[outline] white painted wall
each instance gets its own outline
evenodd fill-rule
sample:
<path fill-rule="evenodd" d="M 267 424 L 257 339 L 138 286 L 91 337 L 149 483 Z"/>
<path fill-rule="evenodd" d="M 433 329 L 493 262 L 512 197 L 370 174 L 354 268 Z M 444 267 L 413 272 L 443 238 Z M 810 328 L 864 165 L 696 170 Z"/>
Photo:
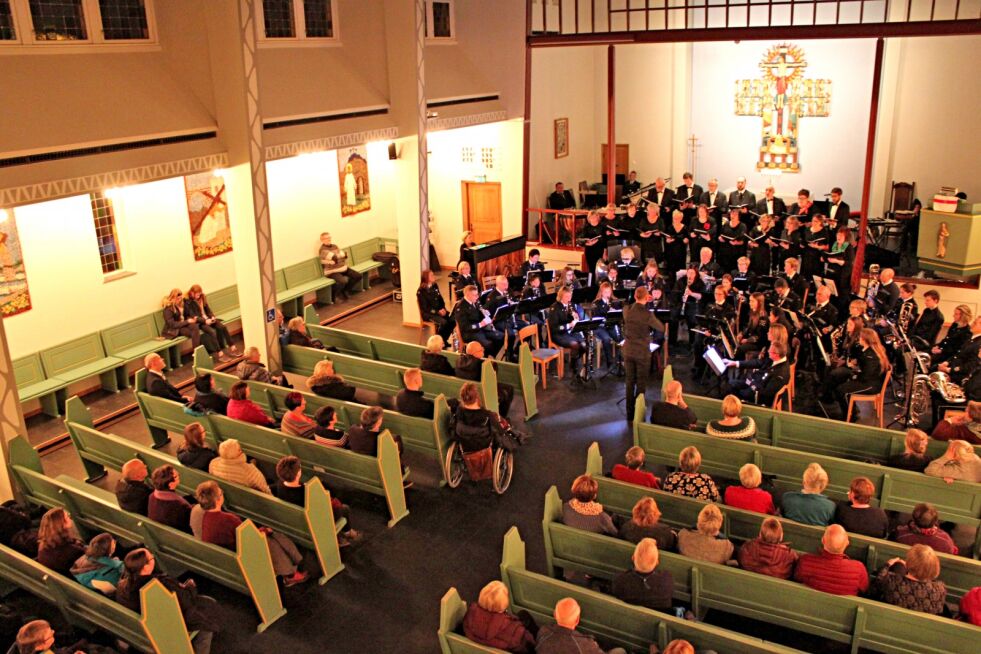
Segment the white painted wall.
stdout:
<path fill-rule="evenodd" d="M 733 189 L 737 176 L 746 176 L 750 189 L 760 195 L 767 184 L 773 183 L 779 196 L 796 199 L 797 189 L 808 188 L 818 200 L 834 186 L 843 187 L 845 200 L 857 209 L 861 198 L 874 52 L 874 40 L 854 40 L 794 41 L 803 48 L 807 59 L 806 78 L 832 79 L 831 116 L 802 118 L 799 123 L 800 173 L 773 174 L 755 169 L 762 124 L 761 118 L 734 115 L 734 89 L 736 80 L 758 78 L 761 73 L 758 65 L 764 54 L 775 43 L 752 41 L 737 43 L 698 43 L 693 45 L 692 72 L 691 129 L 701 142 L 697 180 L 703 186 L 709 177 L 719 177 L 721 189 Z"/>
<path fill-rule="evenodd" d="M 453 266 L 457 263 L 463 228 L 463 181 L 501 182 L 502 204 L 502 236 L 520 235 L 523 212 L 522 201 L 522 167 L 523 121 L 519 119 L 458 129 L 432 132 L 428 133 L 429 208 L 432 219 L 431 241 L 435 245 L 441 266 Z M 493 168 L 485 168 L 480 162 L 480 152 L 483 147 L 493 148 L 495 157 Z M 472 164 L 463 164 L 461 155 L 463 147 L 473 147 L 476 158 Z"/>

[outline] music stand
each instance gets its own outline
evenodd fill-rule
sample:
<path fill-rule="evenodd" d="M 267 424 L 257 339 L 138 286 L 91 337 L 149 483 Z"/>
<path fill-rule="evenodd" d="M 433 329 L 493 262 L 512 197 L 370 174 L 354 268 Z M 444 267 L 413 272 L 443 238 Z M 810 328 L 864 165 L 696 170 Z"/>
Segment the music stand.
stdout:
<path fill-rule="evenodd" d="M 823 278 L 818 275 L 812 275 L 816 287 L 823 286 L 821 285 L 828 286 L 833 296 L 838 296 L 838 291 L 837 286 L 834 280 L 827 278 Z"/>
<path fill-rule="evenodd" d="M 529 271 L 525 276 L 526 278 L 536 274 L 543 284 L 553 282 L 555 278 L 556 271 L 553 269 L 545 269 L 547 270 Z"/>
<path fill-rule="evenodd" d="M 495 312 L 492 318 L 492 322 L 496 324 L 507 320 L 514 316 L 519 305 L 519 303 L 509 303 L 500 305 Z"/>
<path fill-rule="evenodd" d="M 583 287 L 578 289 L 573 289 L 571 303 L 580 305 L 586 303 L 592 302 L 592 298 L 594 298 L 597 290 L 593 287 Z"/>
<path fill-rule="evenodd" d="M 522 300 L 517 304 L 519 313 L 524 314 L 529 314 L 546 310 L 554 304 L 556 300 L 556 293 L 549 293 L 538 298 Z"/>
<path fill-rule="evenodd" d="M 615 288 L 613 292 L 613 296 L 619 299 L 624 300 L 631 300 L 633 297 L 633 290 L 625 288 Z"/>
<path fill-rule="evenodd" d="M 523 290 L 524 286 L 526 282 L 526 278 L 521 276 L 508 276 L 508 283 L 509 293 L 516 294 L 514 293 L 520 294 Z"/>
<path fill-rule="evenodd" d="M 747 293 L 750 289 L 750 280 L 747 278 L 734 278 L 732 281 L 732 286 L 742 293 Z"/>
<path fill-rule="evenodd" d="M 641 275 L 642 270 L 639 266 L 632 264 L 622 267 L 618 267 L 619 279 L 624 282 L 629 281 L 636 282 L 637 278 Z"/>
<path fill-rule="evenodd" d="M 727 366 L 720 355 L 714 347 L 708 347 L 703 354 L 703 358 L 716 375 L 721 377 L 727 371 Z"/>

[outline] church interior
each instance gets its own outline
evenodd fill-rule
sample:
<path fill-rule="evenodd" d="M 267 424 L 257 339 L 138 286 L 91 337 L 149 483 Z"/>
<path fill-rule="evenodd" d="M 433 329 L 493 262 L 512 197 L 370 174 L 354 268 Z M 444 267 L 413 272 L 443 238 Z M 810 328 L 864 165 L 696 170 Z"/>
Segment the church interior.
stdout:
<path fill-rule="evenodd" d="M 0 500 L 0 647 L 13 652 L 204 654 L 259 652 L 946 652 L 975 652 L 981 639 L 981 412 L 981 0 L 0 0 Z M 761 546 L 788 558 L 783 575 L 759 561 Z M 770 508 L 747 508 L 750 490 Z"/>

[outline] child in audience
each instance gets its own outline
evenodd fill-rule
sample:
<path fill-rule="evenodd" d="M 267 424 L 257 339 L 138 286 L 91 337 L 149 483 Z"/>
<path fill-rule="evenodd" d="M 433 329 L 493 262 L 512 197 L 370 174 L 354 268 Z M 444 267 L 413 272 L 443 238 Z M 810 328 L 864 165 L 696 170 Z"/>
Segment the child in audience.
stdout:
<path fill-rule="evenodd" d="M 870 502 L 875 493 L 875 487 L 871 480 L 865 477 L 858 477 L 852 480 L 848 494 L 848 503 L 839 504 L 836 511 L 835 522 L 843 526 L 848 532 L 860 534 L 877 538 L 885 538 L 889 529 L 889 520 L 885 511 L 879 508 L 870 506 Z"/>
<path fill-rule="evenodd" d="M 307 439 L 312 437 L 317 426 L 314 420 L 305 415 L 306 401 L 303 395 L 295 391 L 287 394 L 284 403 L 288 411 L 283 417 L 281 421 L 281 431 L 287 434 Z"/>
<path fill-rule="evenodd" d="M 282 500 L 301 507 L 305 507 L 305 487 L 302 481 L 302 471 L 300 459 L 294 456 L 286 456 L 279 460 L 276 467 L 277 479 L 276 485 L 272 489 L 275 496 Z M 350 518 L 350 508 L 344 504 L 332 493 L 331 498 L 332 513 L 335 520 L 345 519 L 346 523 L 341 529 L 338 539 L 340 547 L 347 546 L 361 538 L 361 533 L 352 528 Z"/>
<path fill-rule="evenodd" d="M 678 535 L 678 551 L 683 555 L 691 558 L 720 564 L 724 564 L 734 557 L 734 545 L 730 540 L 719 538 L 719 533 L 723 523 L 723 515 L 716 504 L 708 504 L 699 512 L 696 530 L 686 529 L 681 530 Z"/>
<path fill-rule="evenodd" d="M 655 475 L 643 469 L 646 457 L 644 449 L 636 445 L 627 450 L 625 464 L 616 464 L 611 471 L 611 475 L 614 479 L 654 489 L 660 489 L 660 482 Z"/>
<path fill-rule="evenodd" d="M 69 575 L 72 566 L 85 552 L 87 546 L 79 539 L 72 520 L 68 512 L 64 508 L 56 507 L 48 510 L 42 517 L 38 530 L 38 547 L 37 562 L 63 575 Z"/>
<path fill-rule="evenodd" d="M 806 524 L 821 526 L 828 526 L 834 518 L 836 507 L 834 502 L 822 494 L 829 482 L 828 474 L 818 463 L 810 463 L 803 475 L 803 486 L 802 491 L 785 492 L 781 500 L 781 512 L 784 517 Z"/>
<path fill-rule="evenodd" d="M 189 522 L 191 508 L 190 503 L 175 491 L 180 481 L 179 474 L 172 465 L 163 465 L 154 470 L 151 476 L 151 482 L 154 490 L 149 499 L 148 508 L 148 518 L 179 530 L 191 533 Z"/>
<path fill-rule="evenodd" d="M 80 584 L 107 595 L 114 595 L 122 572 L 123 564 L 118 558 L 113 556 L 117 543 L 109 533 L 100 533 L 91 540 L 83 555 L 76 560 L 71 569 L 71 573 Z"/>
<path fill-rule="evenodd" d="M 762 482 L 762 473 L 756 465 L 747 463 L 740 468 L 739 475 L 741 486 L 730 486 L 725 489 L 725 504 L 733 507 L 772 515 L 777 514 L 772 495 L 759 487 Z"/>

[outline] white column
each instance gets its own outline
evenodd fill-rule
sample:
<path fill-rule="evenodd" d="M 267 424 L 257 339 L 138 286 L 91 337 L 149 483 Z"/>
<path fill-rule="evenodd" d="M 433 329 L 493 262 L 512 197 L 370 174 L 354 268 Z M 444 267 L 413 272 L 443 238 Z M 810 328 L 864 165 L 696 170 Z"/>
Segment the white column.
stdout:
<path fill-rule="evenodd" d="M 688 139 L 690 135 L 691 115 L 691 69 L 692 47 L 691 43 L 676 43 L 671 45 L 672 49 L 671 133 L 670 168 L 673 178 L 671 186 L 678 187 L 682 182 L 682 176 L 688 167 Z"/>

